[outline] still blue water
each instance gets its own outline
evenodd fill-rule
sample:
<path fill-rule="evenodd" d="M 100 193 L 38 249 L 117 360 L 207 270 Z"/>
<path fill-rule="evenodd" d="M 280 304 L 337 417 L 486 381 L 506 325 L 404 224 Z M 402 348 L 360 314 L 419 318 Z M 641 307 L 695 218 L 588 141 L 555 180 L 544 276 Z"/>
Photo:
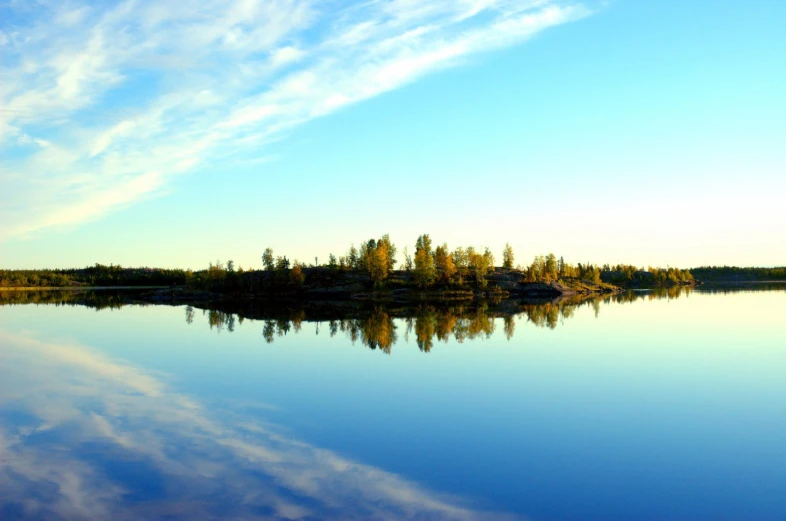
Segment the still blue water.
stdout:
<path fill-rule="evenodd" d="M 786 520 L 786 291 L 714 293 L 694 291 L 676 298 L 651 298 L 580 306 L 543 321 L 535 311 L 508 319 L 488 317 L 472 320 L 438 316 L 386 319 L 376 324 L 301 320 L 285 324 L 167 306 L 135 306 L 98 310 L 80 306 L 26 305 L 0 307 L 0 519 L 523 519 L 535 521 L 582 520 Z M 381 341 L 375 350 L 367 347 L 369 336 Z"/>

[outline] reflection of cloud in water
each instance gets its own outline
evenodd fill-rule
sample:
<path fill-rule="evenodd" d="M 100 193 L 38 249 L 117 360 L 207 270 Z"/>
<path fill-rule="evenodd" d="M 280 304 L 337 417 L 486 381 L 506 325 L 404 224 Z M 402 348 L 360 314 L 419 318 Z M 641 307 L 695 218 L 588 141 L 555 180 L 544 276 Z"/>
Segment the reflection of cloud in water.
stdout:
<path fill-rule="evenodd" d="M 289 438 L 264 425 L 213 416 L 188 397 L 169 392 L 160 379 L 79 346 L 44 342 L 0 331 L 0 457 L 0 518 L 71 519 L 152 519 L 156 518 L 213 519 L 501 519 L 501 515 L 478 512 L 450 497 L 439 496 L 396 475 L 349 460 L 334 453 Z"/>

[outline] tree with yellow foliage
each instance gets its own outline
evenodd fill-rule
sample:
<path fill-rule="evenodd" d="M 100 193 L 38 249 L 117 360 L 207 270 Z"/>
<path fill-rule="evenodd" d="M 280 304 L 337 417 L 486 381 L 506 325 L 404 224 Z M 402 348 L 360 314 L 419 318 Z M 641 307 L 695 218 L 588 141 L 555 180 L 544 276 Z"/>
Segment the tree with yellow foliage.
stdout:
<path fill-rule="evenodd" d="M 456 267 L 450 254 L 446 243 L 444 243 L 436 248 L 434 257 L 437 271 L 440 277 L 447 281 L 451 280 L 456 272 Z"/>

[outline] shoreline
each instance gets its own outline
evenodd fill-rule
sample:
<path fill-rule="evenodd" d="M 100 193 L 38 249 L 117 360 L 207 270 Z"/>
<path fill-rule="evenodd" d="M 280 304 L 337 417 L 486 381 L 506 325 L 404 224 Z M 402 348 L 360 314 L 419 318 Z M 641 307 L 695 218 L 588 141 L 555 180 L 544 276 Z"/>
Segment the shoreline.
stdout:
<path fill-rule="evenodd" d="M 0 291 L 36 291 L 40 290 L 53 291 L 66 291 L 87 290 L 91 291 L 110 290 L 138 290 L 167 289 L 171 286 L 163 286 L 157 285 L 155 286 L 36 286 L 14 287 L 0 287 Z"/>
<path fill-rule="evenodd" d="M 303 288 L 287 291 L 275 291 L 270 288 L 248 292 L 224 292 L 194 289 L 183 286 L 81 286 L 59 287 L 4 287 L 0 289 L 7 294 L 15 292 L 62 292 L 66 293 L 93 292 L 110 292 L 114 291 L 128 293 L 128 301 L 140 303 L 182 305 L 195 304 L 255 304 L 263 306 L 316 305 L 345 305 L 349 304 L 370 305 L 384 304 L 397 306 L 428 305 L 459 305 L 493 303 L 505 300 L 515 300 L 537 302 L 546 302 L 562 299 L 599 297 L 618 294 L 633 289 L 648 289 L 655 290 L 664 288 L 629 288 L 607 284 L 598 285 L 581 281 L 573 286 L 556 283 L 533 283 L 495 284 L 485 288 L 435 288 L 431 289 L 409 288 L 364 289 L 357 287 Z"/>

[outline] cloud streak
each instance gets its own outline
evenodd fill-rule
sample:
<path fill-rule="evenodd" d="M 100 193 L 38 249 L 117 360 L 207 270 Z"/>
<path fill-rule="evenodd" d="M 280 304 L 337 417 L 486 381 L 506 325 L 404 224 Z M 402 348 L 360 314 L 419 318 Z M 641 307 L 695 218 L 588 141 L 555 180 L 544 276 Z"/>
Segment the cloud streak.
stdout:
<path fill-rule="evenodd" d="M 304 0 L 194 2 L 50 3 L 38 6 L 11 4 L 0 28 L 0 50 L 3 54 L 0 88 L 0 180 L 5 188 L 0 196 L 0 240 L 27 235 L 43 229 L 83 223 L 161 192 L 172 178 L 214 161 L 256 158 L 260 148 L 300 124 L 409 83 L 432 72 L 457 65 L 473 54 L 513 46 L 548 28 L 582 18 L 592 12 L 585 5 L 559 0 L 436 0 L 428 2 L 408 0 L 379 0 L 350 4 Z"/>

